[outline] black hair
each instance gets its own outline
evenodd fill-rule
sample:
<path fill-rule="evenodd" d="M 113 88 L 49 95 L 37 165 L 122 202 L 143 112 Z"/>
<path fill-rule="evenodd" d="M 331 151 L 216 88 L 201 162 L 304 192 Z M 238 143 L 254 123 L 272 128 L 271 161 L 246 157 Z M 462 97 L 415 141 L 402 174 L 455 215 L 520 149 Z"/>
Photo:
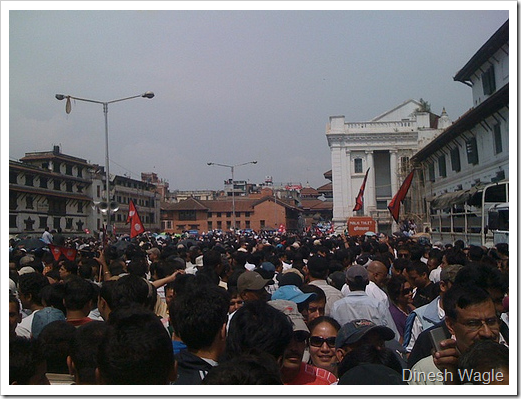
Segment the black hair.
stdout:
<path fill-rule="evenodd" d="M 155 265 L 155 270 L 158 279 L 161 279 L 173 274 L 176 269 L 173 262 L 168 261 L 164 260 L 160 260 L 160 261 L 154 263 Z"/>
<path fill-rule="evenodd" d="M 111 310 L 113 310 L 119 307 L 137 305 L 146 306 L 148 302 L 149 296 L 151 294 L 150 290 L 149 283 L 142 278 L 131 274 L 120 277 L 115 283 L 112 290 L 112 305 L 108 303 Z"/>
<path fill-rule="evenodd" d="M 9 303 L 13 303 L 15 304 L 17 313 L 20 313 L 21 307 L 20 303 L 18 299 L 14 294 L 10 293 L 9 296 Z"/>
<path fill-rule="evenodd" d="M 30 383 L 30 379 L 36 374 L 37 367 L 45 361 L 39 342 L 33 339 L 15 336 L 9 340 L 9 384 L 13 384 L 15 382 L 19 385 L 27 385 Z"/>
<path fill-rule="evenodd" d="M 108 327 L 108 323 L 101 321 L 92 321 L 75 329 L 70 346 L 70 355 L 76 371 L 76 376 L 80 383 L 85 384 L 96 384 L 95 371 L 97 364 L 97 352 L 102 338 Z"/>
<path fill-rule="evenodd" d="M 447 317 L 451 318 L 453 320 L 457 320 L 457 308 L 464 309 L 470 306 L 480 304 L 488 301 L 492 301 L 487 291 L 475 285 L 470 284 L 462 285 L 455 282 L 443 296 L 443 308 Z"/>
<path fill-rule="evenodd" d="M 19 293 L 27 295 L 31 294 L 32 302 L 38 305 L 43 305 L 42 302 L 41 292 L 42 288 L 50 284 L 48 279 L 43 275 L 39 273 L 34 272 L 32 273 L 28 273 L 21 275 L 19 280 L 18 289 Z"/>
<path fill-rule="evenodd" d="M 301 291 L 305 293 L 315 293 L 316 297 L 313 301 L 313 302 L 322 300 L 327 301 L 327 299 L 324 291 L 319 287 L 312 284 L 305 284 L 300 287 Z M 310 301 L 306 301 L 308 305 Z"/>
<path fill-rule="evenodd" d="M 376 364 L 380 364 L 397 371 L 401 376 L 403 368 L 396 354 L 391 350 L 387 348 L 378 348 L 371 344 L 365 344 L 354 349 L 348 353 L 338 365 L 338 374 L 339 378 L 349 370 L 363 363 Z"/>
<path fill-rule="evenodd" d="M 159 318 L 152 312 L 142 307 L 124 307 L 111 312 L 109 325 L 100 343 L 97 354 L 97 360 L 100 376 L 105 384 L 132 385 L 150 385 L 167 384 L 169 380 L 169 375 L 174 365 L 173 348 L 171 338 Z"/>
<path fill-rule="evenodd" d="M 413 243 L 410 247 L 411 258 L 410 256 L 411 261 L 419 261 L 423 255 L 424 255 L 425 251 L 423 246 L 417 243 Z"/>
<path fill-rule="evenodd" d="M 280 369 L 274 357 L 264 352 L 253 350 L 241 354 L 230 360 L 221 363 L 217 366 L 211 369 L 201 383 L 203 385 L 283 385 L 280 373 Z"/>
<path fill-rule="evenodd" d="M 40 343 L 42 352 L 47 362 L 47 371 L 51 373 L 68 374 L 67 357 L 69 354 L 71 341 L 76 329 L 75 327 L 64 320 L 56 320 L 46 325 L 39 334 L 37 339 Z"/>
<path fill-rule="evenodd" d="M 497 267 L 493 268 L 479 263 L 478 265 L 466 266 L 459 270 L 454 281 L 457 284 L 473 284 L 485 290 L 494 289 L 500 290 L 503 294 L 507 292 L 508 284 L 502 277 L 503 276 L 501 272 Z"/>
<path fill-rule="evenodd" d="M 228 312 L 230 300 L 230 295 L 224 288 L 212 285 L 203 285 L 187 291 L 175 296 L 169 310 L 170 317 L 173 329 L 190 350 L 197 350 L 210 347 L 214 341 L 216 336 L 222 327 L 227 321 Z"/>
<path fill-rule="evenodd" d="M 148 272 L 148 264 L 146 258 L 142 257 L 137 257 L 139 258 L 134 258 L 128 263 L 127 268 L 127 272 L 130 274 L 135 275 L 139 277 L 145 277 L 147 272 Z"/>
<path fill-rule="evenodd" d="M 77 275 L 78 273 L 78 265 L 75 261 L 71 261 L 67 259 L 62 262 L 61 267 L 62 267 L 66 270 L 73 275 Z"/>
<path fill-rule="evenodd" d="M 319 316 L 311 321 L 308 326 L 308 328 L 310 332 L 311 333 L 315 327 L 319 324 L 323 323 L 327 323 L 331 325 L 337 332 L 339 331 L 341 327 L 337 320 L 331 317 L 327 316 Z"/>
<path fill-rule="evenodd" d="M 465 266 L 468 260 L 465 254 L 461 249 L 455 247 L 453 248 L 447 249 L 444 253 L 444 255 L 446 259 L 447 264 L 459 264 Z"/>
<path fill-rule="evenodd" d="M 475 372 L 481 372 L 493 370 L 497 373 L 500 368 L 504 371 L 508 371 L 509 367 L 509 349 L 505 345 L 489 340 L 478 340 L 466 351 L 458 358 L 458 376 L 464 377 L 460 379 L 460 383 L 471 383 L 478 384 L 472 378 L 472 370 Z M 469 370 L 466 373 L 462 370 Z"/>
<path fill-rule="evenodd" d="M 41 289 L 42 302 L 45 306 L 50 307 L 56 308 L 60 310 L 66 315 L 66 309 L 63 301 L 65 296 L 65 284 L 51 284 Z"/>
<path fill-rule="evenodd" d="M 116 280 L 107 280 L 102 283 L 99 293 L 99 297 L 105 300 L 108 306 L 111 310 L 114 309 L 115 304 L 114 297 L 114 290 L 116 282 Z"/>
<path fill-rule="evenodd" d="M 483 257 L 485 254 L 485 252 L 483 248 L 479 246 L 475 245 L 470 245 L 468 251 L 468 256 L 469 260 L 473 261 L 480 262 Z"/>
<path fill-rule="evenodd" d="M 404 269 L 406 269 L 409 264 L 410 264 L 410 260 L 406 258 L 398 258 L 393 260 L 392 266 L 393 268 L 401 273 Z"/>
<path fill-rule="evenodd" d="M 83 262 L 79 265 L 78 270 L 78 274 L 81 278 L 90 280 L 93 276 L 93 272 L 91 264 L 84 262 Z"/>
<path fill-rule="evenodd" d="M 309 273 L 313 278 L 324 279 L 327 277 L 328 273 L 329 263 L 327 259 L 318 255 L 310 257 L 308 261 L 307 266 Z"/>
<path fill-rule="evenodd" d="M 207 250 L 203 255 L 203 266 L 215 269 L 220 265 L 222 264 L 222 261 L 220 252 L 219 252 L 214 249 L 210 249 L 212 250 Z"/>
<path fill-rule="evenodd" d="M 429 270 L 427 265 L 423 262 L 419 260 L 414 260 L 416 261 L 411 261 L 407 267 L 406 268 L 407 272 L 409 273 L 412 271 L 416 271 L 419 276 L 425 274 L 429 275 Z"/>
<path fill-rule="evenodd" d="M 69 279 L 65 282 L 64 305 L 67 310 L 82 310 L 93 298 L 94 293 L 94 289 L 92 283 L 78 276 L 74 276 Z"/>
<path fill-rule="evenodd" d="M 403 275 L 393 275 L 389 280 L 387 286 L 387 290 L 389 298 L 392 302 L 396 302 L 401 293 L 401 289 L 403 285 L 407 280 L 406 279 Z"/>
<path fill-rule="evenodd" d="M 293 330 L 292 323 L 287 315 L 276 309 L 264 301 L 256 300 L 246 302 L 243 306 L 237 310 L 230 323 L 226 344 L 225 358 L 230 359 L 249 349 L 256 348 L 273 356 L 277 359 L 282 356 L 286 348 L 289 344 L 293 335 Z"/>

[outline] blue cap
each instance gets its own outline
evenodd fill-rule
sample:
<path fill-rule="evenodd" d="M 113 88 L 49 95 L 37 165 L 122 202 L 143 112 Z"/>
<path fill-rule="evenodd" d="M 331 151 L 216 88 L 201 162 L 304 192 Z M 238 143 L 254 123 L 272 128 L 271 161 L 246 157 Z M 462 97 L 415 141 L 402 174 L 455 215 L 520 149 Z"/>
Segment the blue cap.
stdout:
<path fill-rule="evenodd" d="M 269 272 L 274 272 L 275 270 L 275 266 L 270 262 L 263 262 L 260 267 L 265 270 Z"/>
<path fill-rule="evenodd" d="M 38 336 L 44 328 L 46 326 L 52 322 L 60 320 L 65 321 L 66 319 L 64 313 L 60 310 L 56 308 L 50 307 L 45 307 L 34 314 L 31 327 L 31 332 L 33 337 L 37 338 Z"/>
<path fill-rule="evenodd" d="M 317 297 L 316 293 L 303 293 L 297 286 L 293 285 L 284 285 L 277 290 L 273 293 L 271 299 L 274 300 L 285 300 L 294 302 L 298 304 L 306 301 L 309 299 L 313 300 Z"/>

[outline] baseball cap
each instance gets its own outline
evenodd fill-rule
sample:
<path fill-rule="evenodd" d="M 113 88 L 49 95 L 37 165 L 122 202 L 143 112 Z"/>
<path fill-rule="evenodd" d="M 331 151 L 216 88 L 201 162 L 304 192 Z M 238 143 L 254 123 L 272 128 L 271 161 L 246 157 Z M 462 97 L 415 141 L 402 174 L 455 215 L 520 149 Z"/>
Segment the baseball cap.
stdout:
<path fill-rule="evenodd" d="M 310 299 L 312 300 L 316 298 L 317 295 L 314 293 L 303 293 L 297 286 L 293 285 L 285 285 L 275 291 L 272 295 L 272 300 L 285 300 L 294 302 L 298 304 L 306 301 Z"/>
<path fill-rule="evenodd" d="M 44 328 L 46 326 L 52 322 L 59 320 L 65 320 L 65 316 L 62 311 L 56 308 L 50 307 L 46 307 L 34 313 L 31 329 L 32 336 L 36 339 Z"/>
<path fill-rule="evenodd" d="M 238 292 L 241 293 L 247 290 L 251 290 L 255 291 L 263 288 L 267 285 L 274 282 L 272 280 L 266 279 L 262 277 L 259 273 L 252 271 L 245 271 L 238 277 L 237 284 Z"/>
<path fill-rule="evenodd" d="M 145 252 L 148 254 L 153 254 L 157 256 L 160 256 L 161 253 L 159 249 L 155 247 L 149 249 Z"/>
<path fill-rule="evenodd" d="M 34 268 L 29 266 L 23 266 L 18 272 L 19 276 L 20 275 L 31 273 L 35 273 L 36 272 Z"/>
<path fill-rule="evenodd" d="M 305 323 L 302 315 L 298 311 L 296 303 L 288 300 L 279 299 L 268 301 L 267 303 L 285 314 L 291 319 L 293 326 L 293 331 L 304 331 L 309 333 L 309 329 Z"/>
<path fill-rule="evenodd" d="M 358 265 L 355 264 L 347 269 L 346 276 L 347 281 L 355 282 L 357 278 L 361 278 L 364 280 L 368 280 L 368 273 L 365 267 Z"/>
<path fill-rule="evenodd" d="M 20 259 L 19 264 L 21 266 L 25 266 L 31 264 L 36 259 L 31 255 L 25 255 Z"/>
<path fill-rule="evenodd" d="M 369 363 L 363 363 L 352 368 L 342 375 L 338 381 L 338 385 L 407 385 L 407 383 L 403 380 L 402 375 L 395 370 L 381 364 Z"/>
<path fill-rule="evenodd" d="M 260 267 L 265 270 L 270 272 L 274 272 L 275 270 L 275 266 L 270 262 L 263 262 Z"/>
<path fill-rule="evenodd" d="M 365 319 L 357 319 L 343 325 L 338 332 L 335 345 L 337 349 L 349 344 L 353 344 L 357 342 L 362 338 L 370 331 L 376 331 L 387 341 L 388 341 L 394 338 L 395 334 L 391 329 L 385 326 L 380 326 L 369 320 Z"/>

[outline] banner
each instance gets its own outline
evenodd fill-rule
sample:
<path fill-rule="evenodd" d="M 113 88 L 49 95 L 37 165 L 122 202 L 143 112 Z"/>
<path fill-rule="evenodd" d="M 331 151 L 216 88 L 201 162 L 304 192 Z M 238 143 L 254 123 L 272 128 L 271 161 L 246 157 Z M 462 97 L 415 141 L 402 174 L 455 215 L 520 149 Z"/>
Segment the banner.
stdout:
<path fill-rule="evenodd" d="M 60 259 L 61 255 L 65 256 L 68 260 L 72 261 L 76 260 L 77 250 L 72 248 L 68 248 L 51 244 L 48 244 L 49 248 L 54 257 L 54 258 L 57 262 Z"/>
<path fill-rule="evenodd" d="M 130 200 L 129 207 L 129 212 L 126 223 L 130 223 L 131 230 L 130 234 L 130 238 L 133 238 L 144 232 L 144 227 L 140 219 L 139 215 L 135 206 L 132 200 Z"/>
<path fill-rule="evenodd" d="M 358 195 L 355 200 L 356 204 L 354 208 L 353 207 L 353 212 L 357 211 L 362 209 L 363 203 L 363 197 L 365 189 L 365 187 L 368 175 L 370 168 L 367 169 L 367 170 L 362 184 Z"/>
<path fill-rule="evenodd" d="M 408 176 L 407 176 L 402 185 L 396 194 L 389 203 L 388 208 L 396 223 L 398 223 L 399 219 L 400 205 L 404 200 L 411 185 L 414 174 L 414 170 L 412 170 Z"/>

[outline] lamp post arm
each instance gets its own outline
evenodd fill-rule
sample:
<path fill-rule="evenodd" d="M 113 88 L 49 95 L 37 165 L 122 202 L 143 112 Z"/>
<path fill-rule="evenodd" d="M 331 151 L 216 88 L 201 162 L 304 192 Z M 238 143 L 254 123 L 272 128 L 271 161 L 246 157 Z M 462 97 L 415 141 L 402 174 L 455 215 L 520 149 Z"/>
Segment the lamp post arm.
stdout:
<path fill-rule="evenodd" d="M 106 102 L 108 103 L 106 104 L 110 104 L 118 102 L 123 101 L 140 97 L 143 97 L 143 94 L 139 94 L 141 95 L 137 95 L 129 97 L 118 99 Z"/>

